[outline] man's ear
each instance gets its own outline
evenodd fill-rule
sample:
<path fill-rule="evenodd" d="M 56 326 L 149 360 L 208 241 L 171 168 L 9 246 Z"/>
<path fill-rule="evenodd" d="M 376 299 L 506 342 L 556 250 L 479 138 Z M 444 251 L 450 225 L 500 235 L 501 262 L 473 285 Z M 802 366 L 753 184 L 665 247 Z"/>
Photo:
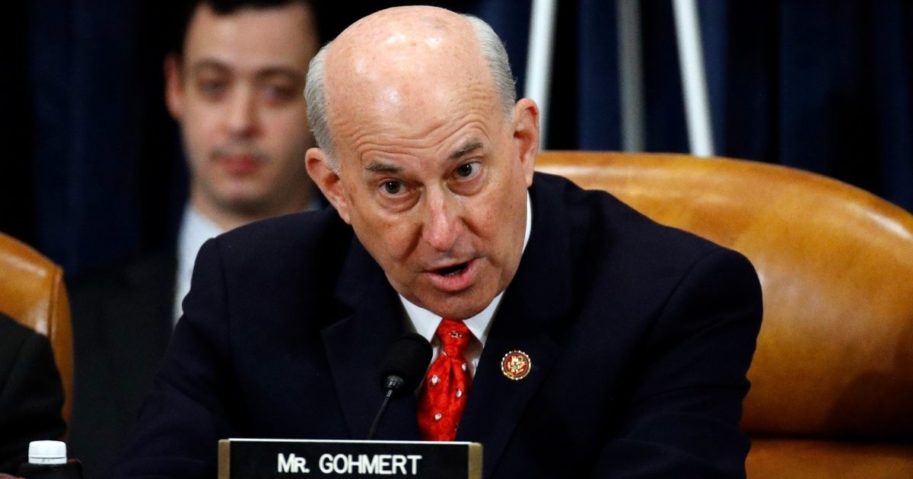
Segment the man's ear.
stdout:
<path fill-rule="evenodd" d="M 307 150 L 305 157 L 305 165 L 308 173 L 314 183 L 337 211 L 340 216 L 347 224 L 351 224 L 347 199 L 345 188 L 339 175 L 337 166 L 332 165 L 328 156 L 324 151 L 319 148 L 314 147 Z"/>
<path fill-rule="evenodd" d="M 175 54 L 170 54 L 165 58 L 164 65 L 165 87 L 165 96 L 167 108 L 174 119 L 179 121 L 182 120 L 184 112 L 184 97 L 185 93 L 181 68 L 179 57 Z"/>
<path fill-rule="evenodd" d="M 535 102 L 528 98 L 523 98 L 515 104 L 513 115 L 513 137 L 528 187 L 532 184 L 535 162 L 539 148 L 539 111 Z"/>

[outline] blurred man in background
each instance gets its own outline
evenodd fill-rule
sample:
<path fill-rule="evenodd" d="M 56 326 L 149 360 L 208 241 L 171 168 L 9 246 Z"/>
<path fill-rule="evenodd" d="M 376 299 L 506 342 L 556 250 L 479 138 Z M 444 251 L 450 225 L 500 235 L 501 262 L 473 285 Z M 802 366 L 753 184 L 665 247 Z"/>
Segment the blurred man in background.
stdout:
<path fill-rule="evenodd" d="M 187 292 L 195 255 L 204 240 L 254 220 L 304 210 L 318 203 L 302 161 L 306 150 L 312 146 L 303 91 L 308 64 L 320 45 L 311 3 L 303 0 L 201 0 L 187 4 L 177 49 L 165 58 L 165 96 L 168 109 L 179 124 L 189 170 L 190 190 L 176 244 L 169 250 L 76 285 L 72 295 L 76 361 L 75 397 L 71 441 L 76 455 L 82 459 L 88 478 L 103 472 L 134 419 L 142 397 L 161 358 L 175 322 L 181 315 L 181 300 Z"/>

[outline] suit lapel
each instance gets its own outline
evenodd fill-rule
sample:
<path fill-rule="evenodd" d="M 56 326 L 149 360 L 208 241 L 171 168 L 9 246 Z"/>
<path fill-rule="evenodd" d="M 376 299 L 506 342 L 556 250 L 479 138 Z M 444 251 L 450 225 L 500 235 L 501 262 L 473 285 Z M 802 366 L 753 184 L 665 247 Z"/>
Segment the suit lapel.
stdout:
<path fill-rule="evenodd" d="M 379 368 L 389 347 L 404 331 L 402 309 L 397 296 L 379 267 L 354 238 L 351 251 L 343 267 L 335 296 L 349 310 L 323 330 L 323 339 L 336 391 L 352 438 L 359 439 L 365 438 L 371 423 L 383 400 Z M 401 398 L 392 400 L 377 430 L 376 439 L 418 440 L 419 436 L 415 417 L 416 403 L 413 395 L 408 394 Z"/>
<path fill-rule="evenodd" d="M 456 439 L 460 441 L 482 442 L 483 448 L 484 469 L 487 477 L 491 474 L 525 410 L 528 402 L 538 389 L 550 369 L 560 350 L 559 346 L 547 334 L 537 333 L 514 335 L 500 327 L 495 335 L 494 326 L 480 361 Z M 509 380 L 501 371 L 501 360 L 507 352 L 521 350 L 531 358 L 532 368 L 528 376 L 521 380 Z"/>
<path fill-rule="evenodd" d="M 561 330 L 570 311 L 572 267 L 569 253 L 571 248 L 564 217 L 560 214 L 558 202 L 560 197 L 556 192 L 541 192 L 534 188 L 530 190 L 533 202 L 533 226 L 531 235 L 516 275 L 505 293 L 496 315 L 483 351 L 456 439 L 484 443 L 483 456 L 485 476 L 490 477 L 523 415 L 527 413 L 527 404 L 539 389 L 561 351 Z M 501 360 L 509 351 L 522 351 L 530 357 L 532 365 L 530 373 L 521 380 L 510 380 L 502 373 Z"/>
<path fill-rule="evenodd" d="M 495 317 L 476 373 L 456 439 L 483 443 L 484 470 L 487 478 L 493 473 L 518 423 L 527 411 L 527 405 L 548 375 L 562 348 L 561 336 L 571 310 L 574 270 L 571 252 L 580 245 L 572 245 L 559 191 L 546 191 L 547 185 L 537 182 L 530 191 L 533 202 L 533 226 L 531 236 L 516 275 L 504 295 Z M 326 328 L 323 335 L 335 386 L 353 438 L 364 437 L 383 399 L 378 369 L 387 348 L 403 331 L 404 316 L 398 298 L 380 268 L 354 238 L 353 246 L 343 268 L 336 294 L 339 301 L 351 310 Z M 416 400 L 412 394 L 392 402 L 378 430 L 377 439 L 419 440 L 420 436 L 416 421 Z M 527 377 L 517 382 L 509 379 L 501 373 L 501 358 L 513 349 L 525 352 L 532 359 L 532 369 Z"/>

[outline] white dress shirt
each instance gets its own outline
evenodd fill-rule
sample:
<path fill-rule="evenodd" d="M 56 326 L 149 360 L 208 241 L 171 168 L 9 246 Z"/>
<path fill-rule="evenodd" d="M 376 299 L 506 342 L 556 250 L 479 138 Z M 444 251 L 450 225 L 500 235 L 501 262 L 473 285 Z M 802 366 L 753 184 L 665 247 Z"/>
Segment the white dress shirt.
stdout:
<path fill-rule="evenodd" d="M 188 203 L 185 207 L 178 238 L 177 251 L 177 265 L 173 311 L 173 318 L 172 327 L 176 324 L 182 313 L 182 302 L 184 297 L 188 292 L 190 288 L 193 268 L 198 251 L 205 241 L 224 232 L 219 226 L 199 213 Z"/>

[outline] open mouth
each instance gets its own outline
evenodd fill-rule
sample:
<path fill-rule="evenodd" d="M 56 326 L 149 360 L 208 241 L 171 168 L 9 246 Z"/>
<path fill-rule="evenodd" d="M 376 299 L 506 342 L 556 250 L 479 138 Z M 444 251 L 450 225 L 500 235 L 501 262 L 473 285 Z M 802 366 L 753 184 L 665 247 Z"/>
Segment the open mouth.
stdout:
<path fill-rule="evenodd" d="M 434 269 L 429 269 L 426 273 L 432 287 L 441 292 L 449 294 L 463 291 L 470 287 L 477 281 L 478 271 L 477 259 L 473 258 L 465 262 L 450 264 Z"/>
<path fill-rule="evenodd" d="M 448 277 L 459 275 L 461 273 L 468 267 L 469 262 L 464 262 L 435 270 L 435 273 L 441 276 Z"/>

